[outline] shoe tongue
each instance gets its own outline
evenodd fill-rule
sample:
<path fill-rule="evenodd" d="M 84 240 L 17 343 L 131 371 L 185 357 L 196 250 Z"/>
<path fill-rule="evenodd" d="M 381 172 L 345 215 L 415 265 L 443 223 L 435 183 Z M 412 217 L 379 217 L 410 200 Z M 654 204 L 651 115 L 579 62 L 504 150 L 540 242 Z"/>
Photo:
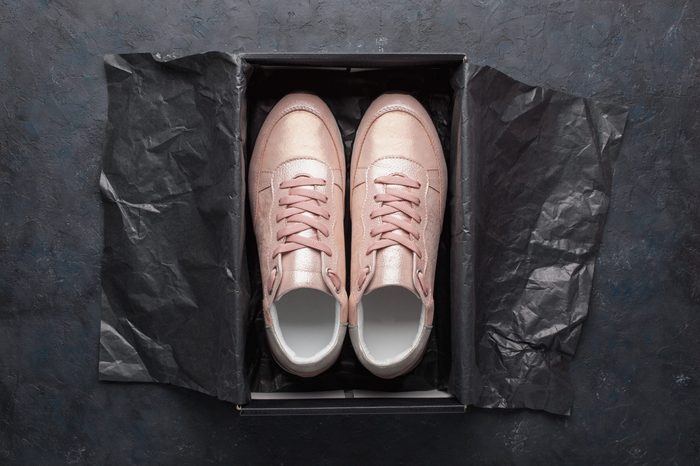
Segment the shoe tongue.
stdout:
<path fill-rule="evenodd" d="M 366 293 L 382 287 L 391 285 L 400 286 L 416 293 L 413 278 L 413 253 L 404 247 L 399 245 L 395 245 L 379 250 L 377 253 L 375 265 L 375 270 L 372 279 L 367 288 Z"/>
<path fill-rule="evenodd" d="M 284 255 L 282 259 L 282 269 L 280 283 L 275 300 L 279 299 L 285 294 L 290 291 L 301 288 L 309 288 L 318 290 L 331 295 L 326 284 L 323 280 L 321 258 L 320 253 L 314 250 L 305 248 L 296 251 L 290 252 Z"/>

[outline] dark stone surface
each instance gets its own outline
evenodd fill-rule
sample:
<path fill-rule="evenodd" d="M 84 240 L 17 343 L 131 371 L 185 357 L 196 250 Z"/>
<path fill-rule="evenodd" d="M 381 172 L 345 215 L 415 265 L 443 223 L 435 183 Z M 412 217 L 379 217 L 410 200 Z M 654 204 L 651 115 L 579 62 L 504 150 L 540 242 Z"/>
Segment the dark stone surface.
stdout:
<path fill-rule="evenodd" d="M 373 462 L 531 464 L 540 462 L 587 464 L 698 464 L 700 457 L 700 123 L 700 4 L 692 1 L 524 1 L 419 2 L 332 1 L 195 2 L 0 1 L 0 462 L 7 464 L 47 464 L 368 463 Z M 179 389 L 154 385 L 118 385 L 97 383 L 99 269 L 102 240 L 98 175 L 105 134 L 107 100 L 101 55 L 114 52 L 161 51 L 182 55 L 206 50 L 340 52 L 466 52 L 475 63 L 492 65 L 522 81 L 631 105 L 630 127 L 615 169 L 611 207 L 597 266 L 592 306 L 572 368 L 577 397 L 571 418 L 555 417 L 543 413 L 476 410 L 464 416 L 239 418 L 231 405 Z"/>

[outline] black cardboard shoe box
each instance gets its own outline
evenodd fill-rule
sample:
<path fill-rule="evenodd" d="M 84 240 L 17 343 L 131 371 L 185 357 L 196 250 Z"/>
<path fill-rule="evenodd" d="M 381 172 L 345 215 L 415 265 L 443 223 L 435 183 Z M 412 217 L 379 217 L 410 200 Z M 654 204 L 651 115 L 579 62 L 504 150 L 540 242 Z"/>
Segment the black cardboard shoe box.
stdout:
<path fill-rule="evenodd" d="M 464 73 L 465 57 L 460 55 L 322 55 L 246 54 L 240 57 L 244 64 L 246 80 L 245 102 L 248 131 L 246 155 L 249 160 L 258 131 L 272 105 L 288 92 L 303 91 L 318 95 L 328 103 L 339 123 L 346 152 L 346 162 L 349 166 L 355 130 L 365 110 L 372 100 L 385 92 L 406 92 L 418 98 L 429 111 L 438 130 L 451 175 L 449 194 L 454 195 L 454 176 L 460 149 L 453 121 L 460 122 L 459 109 L 459 73 Z M 450 318 L 463 320 L 473 329 L 473 318 L 463 297 L 450 295 L 450 258 L 451 218 L 462 218 L 463 214 L 454 215 L 450 201 L 445 217 L 436 278 L 436 316 L 429 346 L 423 361 L 411 374 L 391 381 L 376 378 L 359 365 L 347 340 L 339 361 L 331 370 L 314 380 L 303 380 L 285 373 L 277 367 L 267 351 L 258 352 L 253 364 L 259 367 L 252 381 L 251 402 L 238 406 L 242 414 L 433 413 L 464 412 L 467 403 L 458 401 L 448 390 L 452 361 L 461 367 L 470 362 L 463 357 L 473 357 L 457 346 L 457 355 L 451 352 Z M 264 348 L 263 322 L 259 316 L 255 323 L 258 330 L 255 338 Z M 451 311 L 454 299 L 459 299 L 458 305 L 457 317 Z M 254 249 L 254 238 L 248 238 L 248 249 Z M 346 226 L 349 234 L 349 212 L 345 212 Z M 248 254 L 249 263 L 254 262 L 256 255 Z M 249 222 L 248 231 L 253 231 Z"/>

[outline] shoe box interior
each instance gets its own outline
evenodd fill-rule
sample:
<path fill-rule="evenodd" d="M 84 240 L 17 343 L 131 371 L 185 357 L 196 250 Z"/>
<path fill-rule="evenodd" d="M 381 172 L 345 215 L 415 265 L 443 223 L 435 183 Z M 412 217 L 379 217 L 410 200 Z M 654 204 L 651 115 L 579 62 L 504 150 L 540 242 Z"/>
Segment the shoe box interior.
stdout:
<path fill-rule="evenodd" d="M 453 263 L 464 264 L 452 249 L 453 210 L 461 207 L 461 203 L 452 201 L 459 176 L 449 176 L 448 199 L 440 241 L 434 288 L 435 302 L 435 318 L 428 347 L 419 365 L 408 374 L 392 379 L 378 378 L 365 369 L 355 357 L 349 338 L 345 339 L 341 355 L 332 368 L 316 377 L 302 378 L 285 372 L 274 361 L 267 346 L 261 308 L 262 290 L 256 245 L 249 208 L 246 215 L 246 253 L 252 297 L 246 347 L 246 367 L 252 400 L 239 408 L 242 414 L 321 413 L 344 412 L 463 412 L 466 406 L 452 395 L 450 386 L 467 384 L 453 369 L 465 367 L 465 342 L 454 342 L 453 319 L 461 322 L 470 318 L 463 294 L 453 289 L 450 271 Z M 458 138 L 462 111 L 456 94 L 463 91 L 455 78 L 465 62 L 464 55 L 323 55 L 252 54 L 243 56 L 245 73 L 245 103 L 244 120 L 246 139 L 246 167 L 250 159 L 257 136 L 265 118 L 277 101 L 290 92 L 307 92 L 320 96 L 332 110 L 341 131 L 347 164 L 349 166 L 355 132 L 366 109 L 375 98 L 386 92 L 407 93 L 418 99 L 429 112 L 437 129 L 447 161 L 448 173 L 455 173 L 463 161 Z M 345 228 L 347 238 L 351 229 L 346 192 Z M 349 240 L 346 244 L 346 259 L 351 253 Z"/>

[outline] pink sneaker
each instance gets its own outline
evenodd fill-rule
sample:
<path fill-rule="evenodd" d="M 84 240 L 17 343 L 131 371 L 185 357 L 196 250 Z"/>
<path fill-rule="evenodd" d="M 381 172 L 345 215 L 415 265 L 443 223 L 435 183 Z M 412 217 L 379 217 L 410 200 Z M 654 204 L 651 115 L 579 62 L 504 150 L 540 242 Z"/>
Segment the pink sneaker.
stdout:
<path fill-rule="evenodd" d="M 354 143 L 350 175 L 351 191 L 350 206 L 352 225 L 350 298 L 349 317 L 351 339 L 358 358 L 366 368 L 379 377 L 391 378 L 407 373 L 419 363 L 424 352 L 432 326 L 434 305 L 433 288 L 437 254 L 447 194 L 447 169 L 437 132 L 428 113 L 415 98 L 401 94 L 384 94 L 373 102 L 362 119 Z"/>
<path fill-rule="evenodd" d="M 268 341 L 275 359 L 285 370 L 300 376 L 314 376 L 329 368 L 339 356 L 347 325 L 347 297 L 345 286 L 344 212 L 345 160 L 339 129 L 329 108 L 319 97 L 306 94 L 290 94 L 279 101 L 267 117 L 257 139 L 249 170 L 249 194 L 263 282 L 263 309 Z"/>

